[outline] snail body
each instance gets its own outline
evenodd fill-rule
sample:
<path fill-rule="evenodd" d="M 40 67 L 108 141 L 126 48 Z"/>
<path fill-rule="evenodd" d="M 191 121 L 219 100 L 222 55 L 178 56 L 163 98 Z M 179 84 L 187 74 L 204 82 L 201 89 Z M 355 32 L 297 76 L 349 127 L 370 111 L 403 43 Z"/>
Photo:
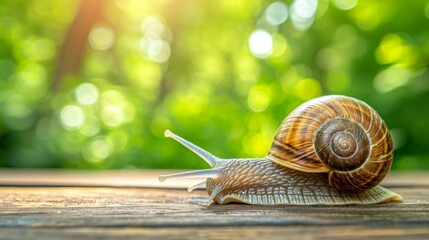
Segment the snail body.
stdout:
<path fill-rule="evenodd" d="M 317 98 L 304 103 L 287 116 L 283 121 L 276 133 L 271 148 L 265 158 L 251 159 L 221 159 L 167 130 L 164 135 L 171 137 L 203 158 L 213 168 L 203 170 L 160 176 L 160 182 L 169 178 L 190 177 L 207 177 L 205 181 L 188 188 L 189 191 L 205 186 L 210 196 L 207 204 L 213 201 L 220 204 L 235 202 L 262 205 L 279 205 L 283 204 L 300 205 L 332 205 L 371 204 L 401 200 L 401 196 L 378 185 L 388 173 L 393 159 L 393 142 L 384 122 L 375 110 L 362 101 L 349 97 L 337 95 L 331 95 Z"/>

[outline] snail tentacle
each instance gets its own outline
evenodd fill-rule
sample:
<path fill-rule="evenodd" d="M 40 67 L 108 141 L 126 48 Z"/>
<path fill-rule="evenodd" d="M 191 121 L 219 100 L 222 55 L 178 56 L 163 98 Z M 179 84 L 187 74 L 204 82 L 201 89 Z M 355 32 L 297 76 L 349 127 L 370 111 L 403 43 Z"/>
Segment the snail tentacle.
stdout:
<path fill-rule="evenodd" d="M 187 189 L 188 192 L 191 192 L 196 189 L 201 188 L 205 188 L 206 186 L 206 180 L 203 181 L 198 183 L 194 185 L 189 186 Z"/>
<path fill-rule="evenodd" d="M 203 149 L 175 134 L 169 130 L 166 130 L 164 133 L 165 137 L 169 137 L 175 140 L 195 153 L 208 163 L 211 167 L 215 167 L 220 164 L 221 160 L 217 157 L 207 151 Z"/>
<path fill-rule="evenodd" d="M 207 169 L 191 171 L 178 173 L 174 174 L 164 175 L 160 175 L 159 177 L 159 181 L 162 182 L 168 179 L 172 179 L 172 178 L 176 179 L 181 178 L 216 178 L 222 175 L 222 171 L 219 169 L 213 168 L 211 169 Z"/>
<path fill-rule="evenodd" d="M 213 201 L 218 194 L 223 190 L 223 186 L 221 185 L 217 185 L 211 192 L 209 197 L 206 203 L 207 206 L 209 206 Z"/>
<path fill-rule="evenodd" d="M 206 178 L 206 180 L 190 186 L 186 189 L 190 192 L 196 189 L 201 187 L 205 187 L 208 179 L 213 179 L 213 180 L 222 178 L 226 174 L 220 166 L 224 161 L 207 151 L 198 146 L 175 134 L 169 130 L 165 130 L 165 137 L 170 137 L 178 142 L 198 155 L 210 165 L 211 169 L 207 169 L 191 171 L 173 174 L 167 175 L 163 175 L 159 176 L 159 181 L 163 182 L 168 179 L 187 178 Z M 209 205 L 213 200 L 223 189 L 222 185 L 218 184 L 214 189 L 210 189 L 211 193 L 209 198 L 206 204 Z"/>

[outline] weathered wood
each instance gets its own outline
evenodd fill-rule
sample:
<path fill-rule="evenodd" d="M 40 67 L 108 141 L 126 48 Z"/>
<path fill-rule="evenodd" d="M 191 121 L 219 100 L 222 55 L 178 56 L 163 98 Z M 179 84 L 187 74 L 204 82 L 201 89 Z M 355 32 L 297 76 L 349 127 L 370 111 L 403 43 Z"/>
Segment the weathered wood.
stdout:
<path fill-rule="evenodd" d="M 25 228 L 0 230 L 1 235 L 0 239 L 14 239 L 17 235 L 19 239 L 125 239 L 129 240 L 134 239 L 227 239 L 316 239 L 390 239 L 388 240 L 428 239 L 429 229 L 425 226 L 413 226 L 407 227 L 385 226 L 351 226 L 347 225 L 335 226 L 323 226 L 304 225 L 300 226 L 261 226 L 228 227 L 214 228 L 208 227 L 154 228 L 143 227 L 135 228 L 131 227 L 99 228 L 87 227 L 89 228 Z"/>
<path fill-rule="evenodd" d="M 203 191 L 187 192 L 183 190 L 126 186 L 122 187 L 90 187 L 91 183 L 84 187 L 8 186 L 0 187 L 0 239 L 24 239 L 28 238 L 53 239 L 74 239 L 78 238 L 101 239 L 116 239 L 121 238 L 134 239 L 202 239 L 317 239 L 371 238 L 384 239 L 429 239 L 429 172 L 409 175 L 393 174 L 382 184 L 404 196 L 404 202 L 364 206 L 279 206 L 273 207 L 244 205 L 238 204 L 204 206 L 208 195 Z M 140 184 L 150 186 L 150 181 L 155 181 L 159 172 L 144 172 L 148 182 Z M 82 175 L 69 172 L 68 179 L 77 178 Z M 113 180 L 117 177 L 113 172 L 103 177 Z M 11 185 L 10 181 L 6 184 L 0 180 L 0 184 Z M 129 174 L 129 180 L 136 175 Z M 59 182 L 62 175 L 57 175 Z M 36 184 L 39 179 L 32 179 Z M 124 179 L 128 176 L 120 174 Z M 27 177 L 32 172 L 26 172 Z"/>

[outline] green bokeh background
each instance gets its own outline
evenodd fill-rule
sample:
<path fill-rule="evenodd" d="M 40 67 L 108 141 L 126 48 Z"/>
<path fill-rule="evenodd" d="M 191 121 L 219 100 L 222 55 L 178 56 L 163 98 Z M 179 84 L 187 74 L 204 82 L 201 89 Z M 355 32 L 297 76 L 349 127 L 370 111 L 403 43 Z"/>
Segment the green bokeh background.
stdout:
<path fill-rule="evenodd" d="M 188 150 L 163 136 L 164 129 L 170 129 L 221 157 L 261 157 L 266 155 L 278 125 L 288 113 L 308 99 L 327 94 L 344 94 L 361 99 L 376 109 L 391 130 L 396 147 L 393 170 L 414 170 L 429 169 L 429 27 L 429 5 L 428 1 L 376 0 L 297 0 L 293 1 L 231 0 L 210 1 L 174 0 L 141 1 L 137 0 L 76 1 L 62 0 L 2 0 L 0 6 L 0 166 L 22 168 L 83 168 L 94 169 L 115 168 L 203 168 L 208 166 Z"/>

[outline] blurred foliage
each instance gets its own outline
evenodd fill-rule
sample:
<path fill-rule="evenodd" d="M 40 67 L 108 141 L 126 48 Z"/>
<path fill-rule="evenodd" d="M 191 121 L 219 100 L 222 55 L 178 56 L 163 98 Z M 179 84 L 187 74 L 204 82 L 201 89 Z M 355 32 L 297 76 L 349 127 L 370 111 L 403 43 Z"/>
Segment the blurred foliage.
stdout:
<path fill-rule="evenodd" d="M 304 101 L 324 94 L 345 94 L 364 100 L 378 111 L 392 131 L 396 149 L 393 169 L 429 169 L 429 70 L 429 5 L 426 1 L 378 0 L 296 0 L 280 1 L 244 0 L 197 1 L 189 0 L 126 0 L 94 1 L 95 7 L 86 1 L 52 0 L 2 0 L 0 4 L 0 151 L 0 167 L 112 168 L 200 168 L 208 166 L 192 153 L 173 141 L 163 138 L 164 129 L 170 129 L 221 157 L 261 157 L 266 154 L 276 129 L 287 114 Z M 90 15 L 95 11 L 102 11 L 100 15 Z"/>

